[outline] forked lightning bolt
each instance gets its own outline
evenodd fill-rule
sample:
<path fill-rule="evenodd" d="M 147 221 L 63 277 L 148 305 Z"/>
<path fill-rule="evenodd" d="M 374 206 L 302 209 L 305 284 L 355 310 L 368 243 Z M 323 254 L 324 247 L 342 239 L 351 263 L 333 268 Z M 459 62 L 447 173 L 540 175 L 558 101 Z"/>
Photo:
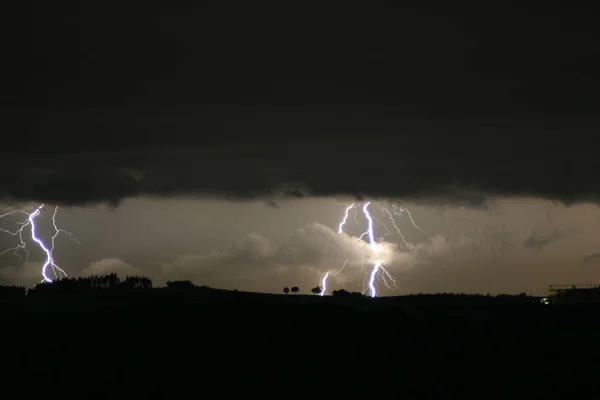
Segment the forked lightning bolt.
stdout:
<path fill-rule="evenodd" d="M 379 279 L 388 287 L 396 286 L 396 282 L 389 272 L 385 268 L 382 261 L 378 256 L 378 247 L 374 232 L 374 219 L 386 229 L 385 236 L 390 235 L 392 233 L 380 219 L 374 218 L 369 210 L 370 201 L 362 205 L 362 211 L 367 223 L 367 230 L 356 239 L 363 240 L 366 236 L 369 245 L 372 250 L 375 257 L 375 262 L 372 267 L 371 271 L 368 275 L 363 292 L 368 290 L 371 297 L 377 297 L 376 281 Z M 423 231 L 415 222 L 410 211 L 402 206 L 392 205 L 392 210 L 380 205 L 381 210 L 391 221 L 394 228 L 408 250 L 412 251 L 416 248 L 412 243 L 408 242 L 396 222 L 395 216 L 402 217 L 403 213 L 407 215 L 412 225 L 423 233 Z M 338 227 L 338 233 L 344 233 L 344 227 L 351 211 L 356 209 L 359 204 L 353 203 L 346 206 L 344 215 Z M 321 296 L 325 295 L 327 291 L 327 279 L 331 275 L 329 271 L 320 279 Z M 349 261 L 346 261 L 341 269 L 335 274 L 336 278 Z M 358 224 L 355 212 L 354 217 L 354 221 Z"/>
<path fill-rule="evenodd" d="M 320 296 L 324 296 L 326 294 L 327 290 L 327 281 L 330 275 L 330 271 L 327 271 L 325 275 L 321 278 L 320 283 L 321 292 L 319 294 Z M 338 277 L 340 274 L 344 269 L 348 263 L 348 260 L 346 260 L 340 269 L 332 276 L 337 279 L 339 285 L 343 287 L 343 285 L 341 281 L 340 281 Z"/>
<path fill-rule="evenodd" d="M 377 290 L 375 284 L 375 280 L 380 272 L 382 272 L 381 276 L 385 285 L 388 286 L 387 281 L 388 279 L 392 281 L 395 287 L 396 282 L 386 269 L 382 266 L 382 260 L 378 259 L 378 253 L 377 244 L 374 237 L 373 226 L 373 220 L 371 215 L 368 209 L 370 202 L 366 202 L 363 207 L 363 212 L 368 222 L 366 234 L 368 235 L 370 245 L 373 250 L 376 260 L 369 277 L 368 286 L 370 293 L 371 297 L 377 297 Z"/>
<path fill-rule="evenodd" d="M 343 228 L 346 223 L 349 216 L 349 212 L 354 207 L 355 203 L 350 204 L 346 206 L 345 213 L 343 218 L 338 227 L 338 233 L 344 233 Z M 327 291 L 327 280 L 330 274 L 329 270 L 321 279 L 320 284 L 321 289 L 320 296 L 324 296 Z M 339 271 L 337 271 L 336 276 L 340 274 L 348 263 L 347 259 Z"/>
<path fill-rule="evenodd" d="M 45 204 L 42 204 L 32 212 L 28 213 L 22 210 L 16 210 L 0 215 L 0 219 L 13 215 L 18 214 L 26 215 L 28 217 L 24 220 L 16 223 L 21 226 L 17 230 L 13 231 L 6 229 L 0 228 L 0 231 L 10 234 L 10 235 L 18 237 L 18 241 L 17 245 L 2 252 L 0 256 L 12 251 L 16 255 L 24 262 L 29 262 L 29 252 L 23 235 L 26 228 L 30 227 L 31 240 L 37 244 L 44 253 L 45 259 L 41 267 L 42 282 L 54 282 L 50 275 L 50 271 L 54 279 L 60 279 L 68 276 L 65 271 L 56 264 L 53 255 L 56 239 L 60 233 L 67 235 L 73 242 L 78 240 L 73 238 L 71 233 L 65 230 L 58 228 L 56 221 L 56 216 L 59 208 L 55 206 L 52 216 L 52 224 L 54 232 L 51 238 L 50 246 L 46 245 L 37 233 L 36 219 L 40 214 Z"/>

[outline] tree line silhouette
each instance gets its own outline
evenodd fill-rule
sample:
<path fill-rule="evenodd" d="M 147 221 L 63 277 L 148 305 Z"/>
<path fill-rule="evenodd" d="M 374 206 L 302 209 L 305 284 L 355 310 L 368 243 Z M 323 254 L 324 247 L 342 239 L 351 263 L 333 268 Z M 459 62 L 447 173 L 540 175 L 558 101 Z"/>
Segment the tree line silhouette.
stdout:
<path fill-rule="evenodd" d="M 332 296 L 340 297 L 355 296 L 365 296 L 360 292 L 350 292 L 344 289 L 341 289 L 332 291 Z M 287 295 L 291 292 L 292 293 L 299 293 L 299 288 L 295 286 L 290 289 L 289 287 L 283 287 L 283 293 Z M 320 295 L 323 290 L 319 285 L 311 289 L 311 294 Z"/>
<path fill-rule="evenodd" d="M 153 289 L 153 284 L 150 278 L 142 276 L 126 276 L 123 280 L 115 273 L 101 275 L 93 275 L 85 277 L 70 277 L 57 280 L 50 282 L 43 282 L 38 284 L 31 288 L 27 289 L 23 286 L 16 286 L 0 285 L 0 300 L 4 299 L 31 296 L 63 294 L 76 294 L 117 291 L 140 291 Z M 204 288 L 195 285 L 190 281 L 168 281 L 166 284 L 166 290 L 174 290 L 178 291 L 199 288 Z M 299 289 L 296 287 L 291 290 L 296 293 Z"/>
<path fill-rule="evenodd" d="M 86 277 L 71 278 L 71 277 L 58 280 L 51 282 L 43 282 L 28 290 L 27 295 L 35 296 L 42 294 L 65 294 L 86 293 L 103 291 L 126 290 L 139 290 L 150 289 L 153 287 L 151 279 L 143 276 L 128 276 L 122 281 L 116 273 L 102 275 L 94 275 Z"/>
<path fill-rule="evenodd" d="M 26 295 L 26 288 L 21 286 L 6 286 L 0 285 L 0 299 L 5 299 L 9 298 L 22 297 Z"/>
<path fill-rule="evenodd" d="M 142 276 L 128 276 L 122 281 L 116 273 L 101 275 L 94 275 L 86 277 L 70 278 L 65 278 L 51 282 L 42 282 L 27 290 L 24 286 L 0 286 L 0 299 L 51 294 L 65 294 L 86 293 L 102 291 L 127 290 L 145 290 L 153 288 L 152 279 Z"/>
<path fill-rule="evenodd" d="M 140 291 L 153 289 L 153 284 L 150 278 L 142 276 L 127 276 L 122 281 L 116 273 L 101 275 L 94 275 L 86 277 L 66 278 L 54 281 L 50 283 L 44 281 L 29 289 L 22 286 L 0 286 L 0 300 L 30 296 L 90 293 L 116 291 Z M 491 300 L 505 302 L 530 303 L 539 303 L 539 299 L 523 293 L 516 295 L 500 294 L 495 296 L 479 294 L 463 294 L 447 293 L 425 294 L 420 293 L 409 295 L 405 297 L 424 300 L 438 298 L 453 299 L 457 300 L 462 299 L 479 302 L 485 302 Z M 167 281 L 166 290 L 190 290 L 198 287 L 190 281 Z M 351 292 L 344 289 L 331 291 L 331 296 L 338 297 L 363 297 L 362 292 Z M 301 292 L 298 286 L 282 288 L 285 295 L 291 293 L 295 294 Z M 322 289 L 319 285 L 311 289 L 311 293 L 315 295 L 322 294 Z"/>
<path fill-rule="evenodd" d="M 340 289 L 338 290 L 334 290 L 331 295 L 333 296 L 340 297 L 344 297 L 353 296 L 357 297 L 364 296 L 363 293 L 359 292 L 350 292 L 344 289 Z M 319 295 L 321 294 L 323 290 L 320 286 L 317 286 L 311 289 L 311 293 L 316 294 L 314 295 Z"/>

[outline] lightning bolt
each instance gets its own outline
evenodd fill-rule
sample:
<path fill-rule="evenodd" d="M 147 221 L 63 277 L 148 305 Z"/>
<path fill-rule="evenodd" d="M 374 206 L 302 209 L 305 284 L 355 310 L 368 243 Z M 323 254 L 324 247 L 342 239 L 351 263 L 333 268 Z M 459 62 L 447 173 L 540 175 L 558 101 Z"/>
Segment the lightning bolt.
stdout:
<path fill-rule="evenodd" d="M 338 233 L 344 233 L 343 228 L 347 221 L 348 220 L 350 211 L 355 207 L 355 202 L 350 204 L 342 204 L 346 206 L 344 215 L 338 227 Z M 327 291 L 327 280 L 330 274 L 330 271 L 327 271 L 325 275 L 320 279 L 320 285 L 321 289 L 320 296 L 324 296 Z M 340 270 L 336 273 L 336 277 L 341 273 L 347 264 L 349 260 L 346 260 Z"/>
<path fill-rule="evenodd" d="M 383 207 L 383 211 L 387 214 L 392 223 L 393 226 L 399 235 L 402 240 L 404 244 L 408 249 L 412 251 L 415 248 L 413 244 L 407 241 L 405 237 L 400 229 L 396 223 L 396 220 L 394 219 L 394 215 L 399 215 L 395 213 L 393 215 L 387 208 Z"/>
<path fill-rule="evenodd" d="M 327 279 L 329 276 L 329 270 L 324 276 L 321 281 L 321 289 L 320 296 L 324 296 L 327 290 Z"/>
<path fill-rule="evenodd" d="M 320 279 L 320 283 L 321 291 L 318 295 L 323 296 L 326 294 L 327 290 L 327 280 L 332 272 L 328 271 L 327 271 L 325 275 Z M 332 275 L 338 282 L 339 285 L 343 287 L 344 286 L 341 282 L 338 277 L 340 274 L 344 269 L 348 263 L 347 259 L 342 266 L 336 273 Z"/>
<path fill-rule="evenodd" d="M 371 204 L 368 201 L 363 207 L 363 212 L 368 222 L 367 230 L 366 233 L 368 236 L 371 247 L 374 251 L 374 252 L 377 257 L 376 243 L 374 238 L 373 229 L 373 220 L 368 210 L 368 206 Z M 368 285 L 370 290 L 371 297 L 376 297 L 377 293 L 374 282 L 376 276 L 378 272 L 381 267 L 381 260 L 376 260 L 371 272 Z"/>
<path fill-rule="evenodd" d="M 381 276 L 386 286 L 388 286 L 387 281 L 388 279 L 392 281 L 395 287 L 396 282 L 386 269 L 382 266 L 382 260 L 377 258 L 378 254 L 377 243 L 375 240 L 374 236 L 373 219 L 368 209 L 370 202 L 364 204 L 362 211 L 368 223 L 366 232 L 368 236 L 369 243 L 376 257 L 376 260 L 374 264 L 369 277 L 368 286 L 371 297 L 377 297 L 377 290 L 375 285 L 375 281 L 379 273 L 382 272 Z"/>
<path fill-rule="evenodd" d="M 36 243 L 45 254 L 45 260 L 41 268 L 42 282 L 46 282 L 50 283 L 54 281 L 49 275 L 50 271 L 55 280 L 68 277 L 65 271 L 55 263 L 53 253 L 56 243 L 56 239 L 60 233 L 67 235 L 72 240 L 78 242 L 71 233 L 57 226 L 56 217 L 59 208 L 55 206 L 52 216 L 52 224 L 54 232 L 51 238 L 50 246 L 46 245 L 42 239 L 37 234 L 36 218 L 40 215 L 44 207 L 43 203 L 32 212 L 28 213 L 22 210 L 16 210 L 0 215 L 0 219 L 13 215 L 20 214 L 27 216 L 25 220 L 16 223 L 21 226 L 17 230 L 13 231 L 0 227 L 0 231 L 18 237 L 18 241 L 17 245 L 2 252 L 0 256 L 4 255 L 11 251 L 24 262 L 29 262 L 29 252 L 24 237 L 24 232 L 27 227 L 30 227 L 31 240 Z"/>
<path fill-rule="evenodd" d="M 346 207 L 343 219 L 342 220 L 339 225 L 338 229 L 338 233 L 344 233 L 343 228 L 346 223 L 349 216 L 349 214 L 350 210 L 354 208 L 355 204 L 356 203 L 351 203 L 350 205 L 346 205 Z"/>
<path fill-rule="evenodd" d="M 381 219 L 374 217 L 368 209 L 372 202 L 367 202 L 362 205 L 362 212 L 367 223 L 367 228 L 361 235 L 355 238 L 362 241 L 366 240 L 372 250 L 376 260 L 371 269 L 370 273 L 366 273 L 366 277 L 363 292 L 369 291 L 370 297 L 377 297 L 377 292 L 376 281 L 380 280 L 388 287 L 396 287 L 396 281 L 383 265 L 383 261 L 378 256 L 378 245 L 375 237 L 374 220 L 385 229 L 384 235 L 389 236 L 392 232 Z M 422 232 L 424 231 L 415 221 L 409 209 L 393 204 L 392 203 L 391 209 L 378 204 L 381 211 L 391 222 L 393 227 L 408 250 L 412 251 L 417 248 L 406 239 L 396 221 L 395 217 L 407 216 L 414 228 Z M 361 204 L 352 203 L 350 204 L 343 204 L 345 207 L 344 215 L 338 227 L 338 234 L 344 233 L 344 227 L 348 220 L 351 211 L 353 211 L 354 222 L 358 224 L 356 217 L 358 213 L 357 209 Z M 329 271 L 324 275 L 320 277 L 321 296 L 326 295 L 327 289 L 327 281 L 330 276 L 337 277 L 347 265 L 348 259 L 341 268 L 335 275 Z M 364 264 L 359 273 L 364 272 Z"/>

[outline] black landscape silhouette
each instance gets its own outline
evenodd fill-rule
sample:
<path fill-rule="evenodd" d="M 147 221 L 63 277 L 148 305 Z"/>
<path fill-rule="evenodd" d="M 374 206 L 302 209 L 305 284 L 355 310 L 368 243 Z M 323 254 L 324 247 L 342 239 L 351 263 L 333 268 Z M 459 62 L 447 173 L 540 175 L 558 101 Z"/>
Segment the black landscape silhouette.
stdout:
<path fill-rule="evenodd" d="M 39 397 L 75 395 L 87 398 L 180 398 L 214 396 L 365 396 L 396 395 L 405 398 L 476 398 L 516 397 L 551 398 L 559 394 L 567 396 L 574 386 L 594 381 L 599 350 L 597 342 L 600 332 L 600 306 L 595 304 L 543 304 L 542 299 L 524 294 L 499 296 L 443 294 L 373 298 L 341 290 L 322 297 L 308 289 L 295 294 L 266 294 L 214 289 L 184 281 L 170 282 L 166 287 L 154 288 L 147 277 L 128 277 L 122 280 L 115 274 L 64 280 L 27 289 L 20 287 L 0 287 L 3 357 L 6 368 L 2 385 Z M 592 384 L 585 391 L 598 391 Z"/>

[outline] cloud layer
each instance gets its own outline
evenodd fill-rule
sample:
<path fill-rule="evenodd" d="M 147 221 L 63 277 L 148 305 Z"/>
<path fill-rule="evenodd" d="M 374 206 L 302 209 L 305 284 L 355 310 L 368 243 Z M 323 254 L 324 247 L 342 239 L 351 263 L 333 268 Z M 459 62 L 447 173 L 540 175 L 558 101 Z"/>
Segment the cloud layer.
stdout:
<path fill-rule="evenodd" d="M 428 199 L 432 201 L 482 205 L 485 195 L 525 195 L 565 201 L 598 201 L 600 188 L 596 175 L 600 169 L 595 140 L 599 126 L 600 54 L 596 49 L 600 36 L 594 10 L 548 2 L 541 6 L 539 16 L 522 16 L 508 3 L 488 9 L 487 2 L 457 1 L 417 5 L 379 0 L 365 1 L 346 0 L 341 8 L 303 2 L 228 3 L 173 0 L 167 7 L 151 1 L 144 5 L 145 18 L 140 18 L 138 5 L 118 3 L 118 13 L 81 3 L 74 20 L 66 20 L 64 7 L 37 0 L 34 7 L 13 2 L 10 21 L 7 30 L 32 32 L 4 49 L 8 70 L 0 97 L 3 132 L 0 166 L 0 196 L 17 201 L 43 201 L 63 204 L 116 203 L 126 197 L 196 195 L 235 198 L 270 198 L 277 195 L 354 196 Z M 64 38 L 78 37 L 77 44 Z"/>
<path fill-rule="evenodd" d="M 457 204 L 476 207 L 484 205 L 486 196 L 530 196 L 562 201 L 568 203 L 588 201 L 597 202 L 600 194 L 596 173 L 600 168 L 589 137 L 580 137 L 568 131 L 567 126 L 564 133 L 524 134 L 509 131 L 497 132 L 497 139 L 490 141 L 490 133 L 445 135 L 436 133 L 408 136 L 400 132 L 386 137 L 371 135 L 366 139 L 328 136 L 318 140 L 309 137 L 295 142 L 281 139 L 255 145 L 245 141 L 226 145 L 215 145 L 184 149 L 145 149 L 95 154 L 66 155 L 60 159 L 41 157 L 25 166 L 17 161 L 3 169 L 4 179 L 0 180 L 0 196 L 17 201 L 45 201 L 51 203 L 77 205 L 102 202 L 115 204 L 123 198 L 145 196 L 209 196 L 233 199 L 261 198 L 275 200 L 282 197 L 323 196 L 349 195 L 361 198 L 398 198 Z"/>
<path fill-rule="evenodd" d="M 111 273 L 116 273 L 123 279 L 127 276 L 139 276 L 144 274 L 138 269 L 121 260 L 113 258 L 109 258 L 93 262 L 88 266 L 80 271 L 79 275 L 82 276 L 99 275 L 103 275 Z"/>
<path fill-rule="evenodd" d="M 360 290 L 375 258 L 373 248 L 354 237 L 363 234 L 365 221 L 360 211 L 350 213 L 343 233 L 337 233 L 337 227 L 346 207 L 332 200 L 305 199 L 287 203 L 275 209 L 260 203 L 226 203 L 218 201 L 162 200 L 130 200 L 115 210 L 89 208 L 84 211 L 59 213 L 59 226 L 72 231 L 80 243 L 74 243 L 65 236 L 58 237 L 55 257 L 60 266 L 73 276 L 116 272 L 120 275 L 147 275 L 159 286 L 169 280 L 188 279 L 197 284 L 223 288 L 280 293 L 282 286 L 299 286 L 305 292 L 317 285 L 324 272 L 331 271 L 329 289 L 344 287 L 350 290 Z M 524 291 L 543 294 L 550 283 L 598 283 L 598 207 L 589 204 L 570 207 L 535 199 L 496 199 L 485 209 L 473 210 L 406 204 L 422 231 L 414 227 L 405 213 L 396 223 L 412 246 L 405 246 L 381 206 L 388 204 L 373 202 L 370 210 L 374 219 L 377 255 L 397 281 L 398 287 L 392 290 L 379 281 L 380 293 L 386 295 L 420 292 L 459 291 L 490 293 Z M 21 265 L 18 258 L 8 253 L 0 260 L 0 284 L 18 284 L 31 285 L 39 282 L 43 252 L 33 243 L 28 242 L 29 262 Z M 48 239 L 53 233 L 50 217 L 47 213 L 38 222 L 39 236 Z M 3 234 L 2 248 L 13 247 L 18 238 Z M 19 221 L 2 220 L 2 228 L 10 228 Z"/>
<path fill-rule="evenodd" d="M 373 263 L 376 256 L 373 250 L 365 242 L 344 234 L 340 234 L 325 226 L 318 224 L 313 224 L 297 231 L 296 235 L 282 244 L 278 244 L 260 234 L 252 233 L 226 251 L 220 252 L 213 251 L 203 255 L 188 254 L 177 257 L 173 262 L 162 265 L 159 272 L 162 279 L 172 280 L 177 279 L 188 279 L 200 284 L 204 281 L 229 282 L 237 280 L 243 287 L 251 287 L 257 290 L 272 291 L 272 281 L 280 279 L 292 285 L 294 281 L 319 283 L 319 276 L 329 271 L 336 272 L 345 264 L 350 277 L 356 275 L 360 269 Z M 386 263 L 393 264 L 400 255 L 396 245 L 389 243 L 379 243 L 377 247 L 378 252 L 377 257 L 384 259 Z M 339 276 L 343 280 L 348 277 Z"/>

